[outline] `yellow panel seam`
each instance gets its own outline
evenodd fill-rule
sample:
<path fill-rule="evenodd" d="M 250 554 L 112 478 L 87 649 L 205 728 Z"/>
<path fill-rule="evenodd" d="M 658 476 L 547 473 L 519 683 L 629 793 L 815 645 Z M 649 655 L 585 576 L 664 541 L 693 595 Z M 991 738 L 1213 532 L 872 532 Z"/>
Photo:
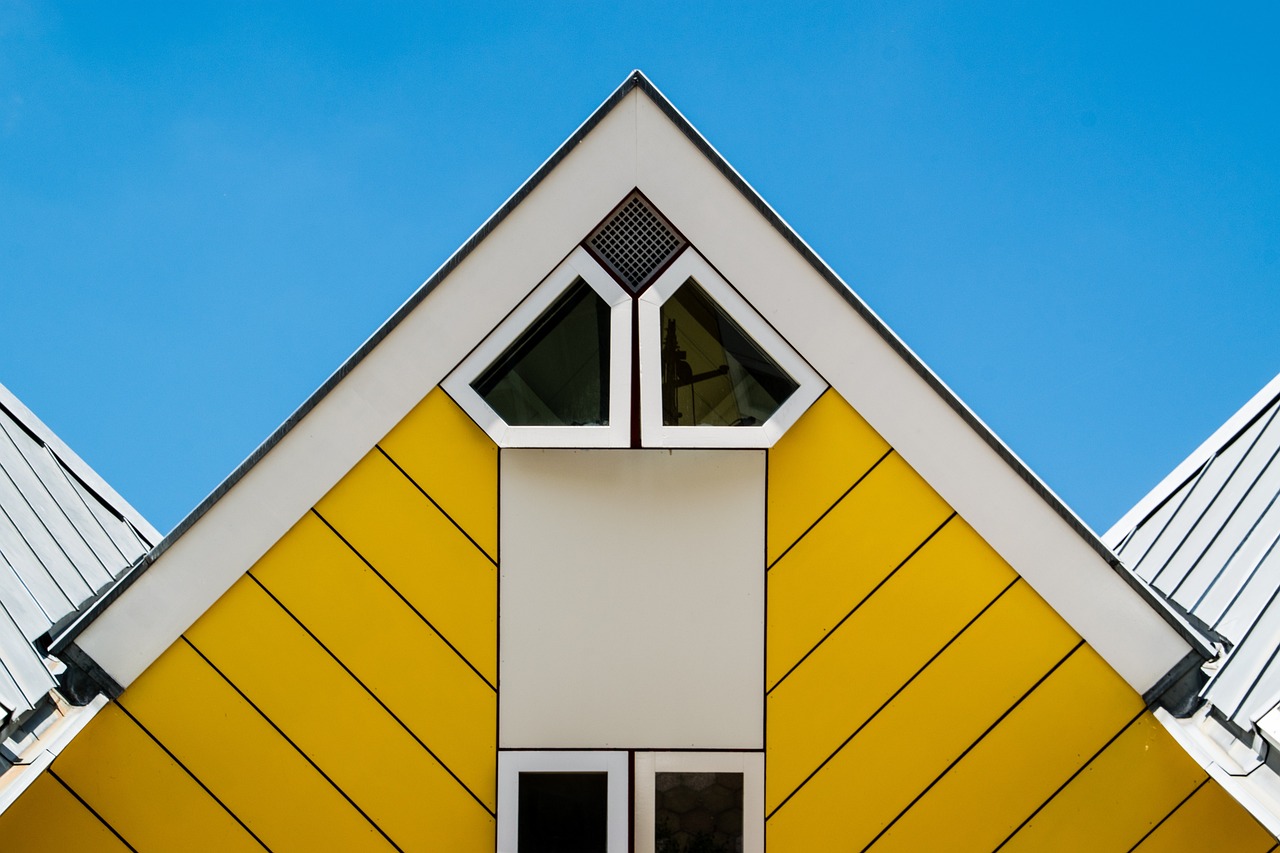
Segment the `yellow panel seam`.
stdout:
<path fill-rule="evenodd" d="M 809 650 L 766 691 L 766 696 L 771 693 L 778 686 L 824 643 L 858 610 L 877 592 L 950 522 L 958 515 L 953 511 L 937 528 L 930 533 L 896 566 L 889 572 L 844 616 Z"/>
<path fill-rule="evenodd" d="M 404 853 L 403 849 L 330 777 L 319 766 L 307 753 L 303 750 L 260 708 L 184 634 L 181 639 L 219 676 L 291 747 L 338 793 L 396 850 Z"/>
<path fill-rule="evenodd" d="M 867 726 L 924 672 L 939 657 L 953 644 L 1011 589 L 1022 579 L 1017 576 L 1005 587 L 937 651 L 865 720 L 791 792 L 771 811 L 766 816 L 766 821 L 770 819 L 783 807 Z"/>
<path fill-rule="evenodd" d="M 995 853 L 1004 847 L 1028 824 L 1100 756 L 1125 732 L 1148 712 L 1144 707 L 1130 720 L 1065 781 L 1039 806 L 1018 825 L 992 852 Z"/>
<path fill-rule="evenodd" d="M 869 849 L 905 815 L 958 764 L 992 732 L 1017 708 L 1085 644 L 1082 638 L 1058 661 L 1046 672 L 968 746 L 932 781 L 911 800 L 863 849 L 862 853 Z"/>
<path fill-rule="evenodd" d="M 47 771 L 51 777 L 69 793 L 89 812 L 126 847 L 134 853 L 138 853 L 136 849 L 99 813 L 50 767 Z"/>
<path fill-rule="evenodd" d="M 771 570 L 837 506 L 883 462 L 893 453 L 894 449 L 890 447 L 875 463 L 858 477 L 854 483 L 840 495 L 832 505 L 825 510 L 771 563 L 767 567 L 767 571 Z"/>
<path fill-rule="evenodd" d="M 425 751 L 492 817 L 496 817 L 495 812 L 487 806 L 435 752 L 371 689 L 330 649 L 316 636 L 308 626 L 291 611 L 266 587 L 264 583 L 251 573 L 247 574 L 262 590 L 284 612 L 358 685 Z"/>
<path fill-rule="evenodd" d="M 270 850 L 268 846 L 251 830 L 237 814 L 233 811 L 188 767 L 162 742 L 124 706 L 121 698 L 116 700 L 116 705 L 122 713 L 148 737 L 216 803 L 242 827 L 263 849 Z"/>
<path fill-rule="evenodd" d="M 497 563 L 496 559 L 487 552 L 426 490 L 403 469 L 380 445 L 374 446 L 421 494 L 478 550 L 496 567 Z"/>
<path fill-rule="evenodd" d="M 1172 810 L 1153 826 L 1129 849 L 1128 853 L 1135 851 L 1154 833 L 1191 799 L 1197 793 L 1210 781 L 1210 777 L 1206 775 L 1204 779 L 1188 794 L 1174 806 Z"/>
<path fill-rule="evenodd" d="M 367 567 L 451 650 L 479 678 L 492 690 L 496 693 L 496 688 L 452 643 L 433 623 L 429 620 L 367 559 L 326 519 L 314 508 L 310 511 Z M 248 574 L 252 575 L 252 569 Z"/>

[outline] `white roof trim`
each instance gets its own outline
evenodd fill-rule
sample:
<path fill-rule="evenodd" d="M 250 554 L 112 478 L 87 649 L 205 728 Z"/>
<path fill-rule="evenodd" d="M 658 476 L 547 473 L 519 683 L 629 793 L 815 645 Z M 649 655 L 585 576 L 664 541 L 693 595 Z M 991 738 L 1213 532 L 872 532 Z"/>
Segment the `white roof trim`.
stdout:
<path fill-rule="evenodd" d="M 431 389 L 624 197 L 637 187 L 812 367 L 845 397 L 897 450 L 1134 688 L 1145 694 L 1179 664 L 1192 646 L 1205 652 L 1205 641 L 1167 621 L 1167 609 L 1138 582 L 1116 569 L 1101 543 L 884 325 L 751 189 L 638 71 L 582 127 L 305 405 L 155 550 L 155 563 L 106 608 L 67 635 L 121 685 L 126 687 Z"/>

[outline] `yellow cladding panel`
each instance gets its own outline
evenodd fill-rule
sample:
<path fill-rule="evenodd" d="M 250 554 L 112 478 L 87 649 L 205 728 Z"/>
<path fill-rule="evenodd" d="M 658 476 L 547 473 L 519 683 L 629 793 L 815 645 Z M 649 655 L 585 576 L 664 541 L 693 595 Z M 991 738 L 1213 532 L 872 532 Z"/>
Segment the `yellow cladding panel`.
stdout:
<path fill-rule="evenodd" d="M 832 838 L 840 838 L 845 849 L 861 849 L 900 813 L 908 804 L 1078 642 L 1077 635 L 1023 582 L 1016 582 L 766 822 L 767 843 L 771 853 L 800 853 L 829 849 Z M 892 654 L 896 637 L 886 638 L 883 654 Z M 767 810 L 775 807 L 767 797 Z"/>
<path fill-rule="evenodd" d="M 852 491 L 768 573 L 768 619 L 767 682 L 771 687 L 893 569 L 911 554 L 951 514 L 948 505 L 896 454 L 891 454 Z"/>
<path fill-rule="evenodd" d="M 107 705 L 54 763 L 54 770 L 88 804 L 136 848 L 147 850 L 229 851 L 262 849 L 252 836 L 115 705 Z"/>
<path fill-rule="evenodd" d="M 495 835 L 493 817 L 376 700 L 252 579 L 247 576 L 235 584 L 187 634 L 188 639 L 402 849 L 492 850 Z M 388 654 L 403 654 L 403 649 L 388 649 Z M 406 667 L 405 678 L 416 675 Z"/>
<path fill-rule="evenodd" d="M 46 771 L 35 779 L 18 800 L 0 815 L 0 849 L 21 853 L 28 851 L 73 851 L 81 853 L 127 853 L 128 848 Z"/>
<path fill-rule="evenodd" d="M 376 449 L 357 464 L 317 506 L 317 511 L 453 645 L 492 684 L 496 684 L 497 600 L 497 567 Z"/>
<path fill-rule="evenodd" d="M 451 649 L 413 611 L 315 516 L 309 513 L 250 570 L 253 575 L 444 761 L 491 809 L 495 807 L 496 693 Z"/>
<path fill-rule="evenodd" d="M 1181 853 L 1188 850 L 1219 851 L 1223 853 L 1263 853 L 1274 848 L 1277 842 L 1248 812 L 1215 781 L 1210 779 L 1145 839 L 1136 849 L 1136 853 Z"/>
<path fill-rule="evenodd" d="M 957 516 L 944 527 L 793 672 L 770 693 L 767 700 L 768 788 L 767 801 L 773 806 L 794 789 L 863 722 L 1014 579 L 1014 573 L 966 523 Z"/>
<path fill-rule="evenodd" d="M 772 563 L 890 448 L 884 441 L 833 389 L 828 389 L 770 450 L 768 456 L 768 475 L 769 481 L 767 545 L 768 563 Z"/>
<path fill-rule="evenodd" d="M 930 849 L 943 837 L 950 839 L 954 850 L 992 851 L 1143 708 L 1141 699 L 1089 646 L 1081 646 L 940 780 L 876 843 L 872 850 L 918 851 Z"/>
<path fill-rule="evenodd" d="M 392 850 L 383 837 L 261 716 L 184 642 L 180 640 L 168 649 L 120 698 L 121 703 L 272 850 Z M 322 697 L 313 696 L 319 714 L 324 712 Z M 335 740 L 344 733 L 334 730 Z"/>
<path fill-rule="evenodd" d="M 1164 817 L 1206 777 L 1204 771 L 1188 756 L 1150 713 L 1144 713 L 1008 842 L 1006 852 L 1031 851 L 1128 850 Z"/>
<path fill-rule="evenodd" d="M 498 448 L 440 388 L 436 388 L 380 442 L 380 446 L 493 558 L 497 558 L 497 508 Z"/>

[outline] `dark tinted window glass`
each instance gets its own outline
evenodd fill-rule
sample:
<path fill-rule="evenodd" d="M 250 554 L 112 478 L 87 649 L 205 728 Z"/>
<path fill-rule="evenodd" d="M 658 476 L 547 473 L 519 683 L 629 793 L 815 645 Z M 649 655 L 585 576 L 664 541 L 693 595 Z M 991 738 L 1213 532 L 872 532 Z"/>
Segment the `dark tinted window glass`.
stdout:
<path fill-rule="evenodd" d="M 606 853 L 607 837 L 607 773 L 572 773 L 521 772 L 519 776 L 518 843 L 519 853 Z"/>
<path fill-rule="evenodd" d="M 797 384 L 690 279 L 661 307 L 663 423 L 668 426 L 728 426 L 759 425 L 765 422 L 797 388 Z"/>
<path fill-rule="evenodd" d="M 607 424 L 608 403 L 609 306 L 580 278 L 471 384 L 474 389 L 508 425 L 600 425 Z"/>
<path fill-rule="evenodd" d="M 655 778 L 655 853 L 741 853 L 743 846 L 743 773 L 656 773 Z"/>

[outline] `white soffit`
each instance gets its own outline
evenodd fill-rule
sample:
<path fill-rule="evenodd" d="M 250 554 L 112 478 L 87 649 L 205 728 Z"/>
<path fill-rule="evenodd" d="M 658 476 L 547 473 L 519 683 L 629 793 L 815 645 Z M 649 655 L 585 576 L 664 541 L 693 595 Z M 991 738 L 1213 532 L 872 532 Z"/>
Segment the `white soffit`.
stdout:
<path fill-rule="evenodd" d="M 1145 693 L 1171 671 L 1192 648 L 1208 654 L 1203 640 L 1166 622 L 1164 605 L 1112 569 L 1097 538 L 904 347 L 637 71 L 469 241 L 278 431 L 156 549 L 157 560 L 108 609 L 90 612 L 95 620 L 67 635 L 122 686 L 130 683 L 477 344 L 632 188 L 639 188 L 753 306 L 1134 688 Z"/>

